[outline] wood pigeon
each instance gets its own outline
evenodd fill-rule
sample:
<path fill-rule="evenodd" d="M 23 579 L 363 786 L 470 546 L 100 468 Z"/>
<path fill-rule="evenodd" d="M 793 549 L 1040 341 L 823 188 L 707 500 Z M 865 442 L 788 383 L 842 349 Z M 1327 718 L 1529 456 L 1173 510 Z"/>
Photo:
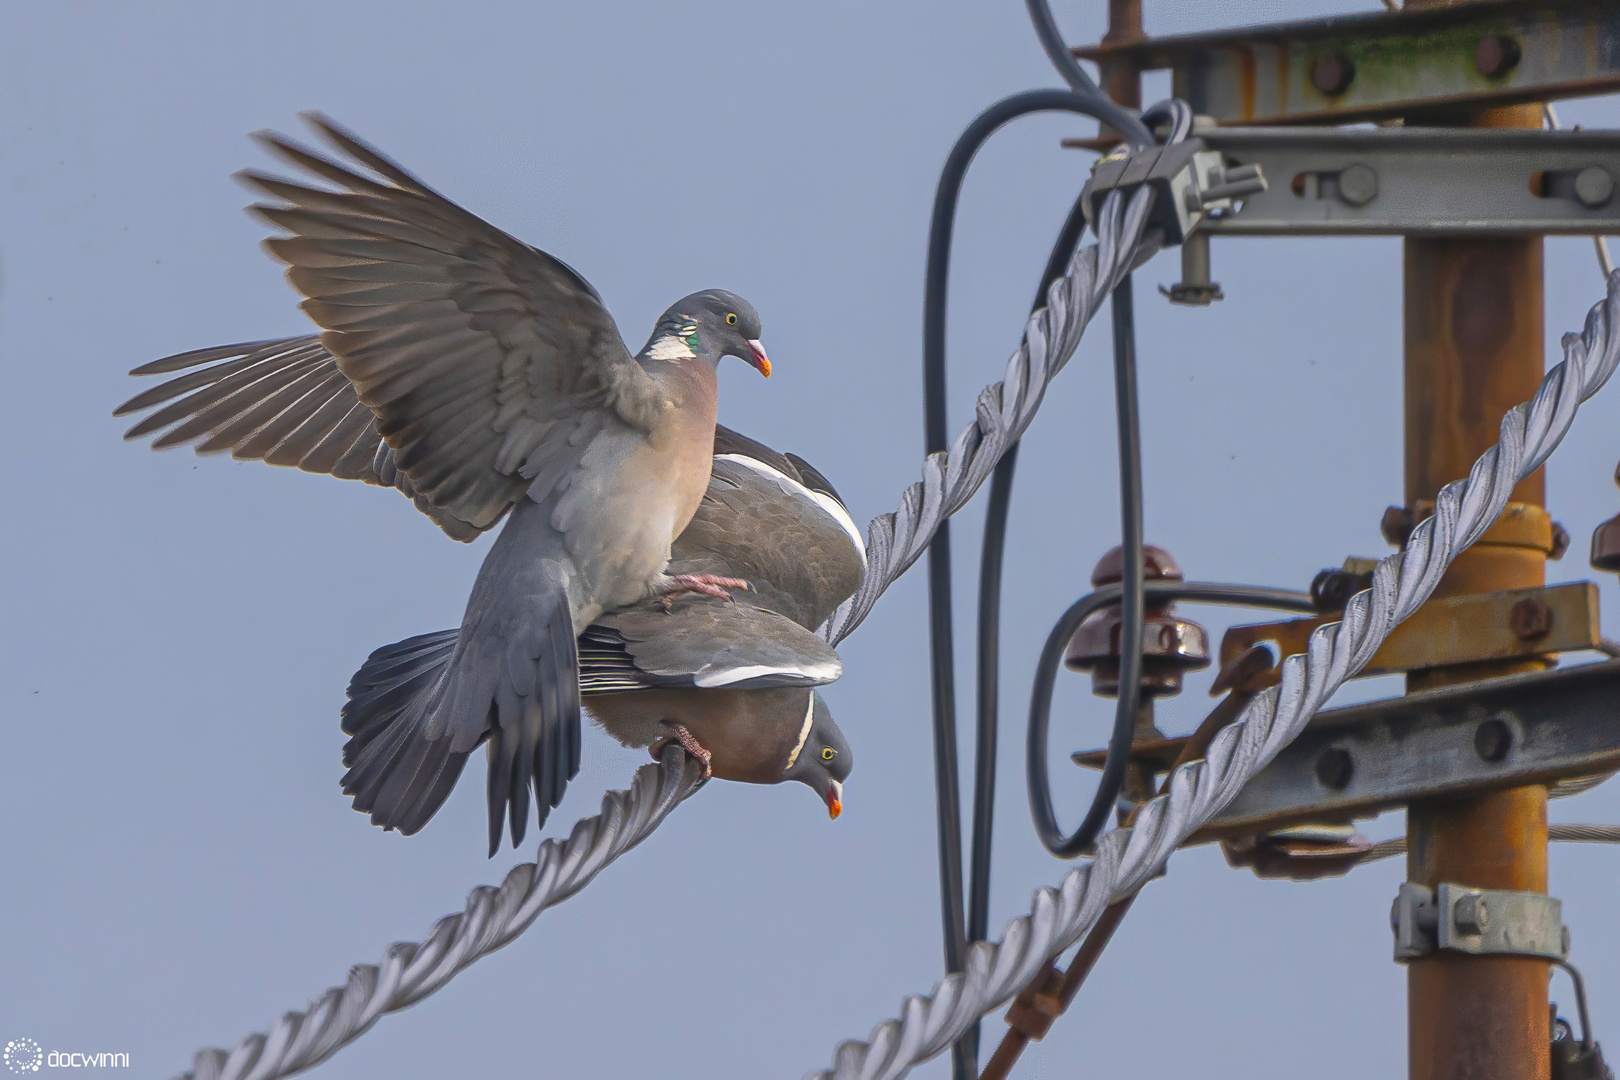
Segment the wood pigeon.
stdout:
<path fill-rule="evenodd" d="M 580 668 L 587 709 L 621 744 L 658 749 L 674 736 L 720 778 L 758 783 L 795 779 L 817 790 L 835 819 L 842 810 L 842 784 L 853 764 L 850 749 L 814 687 L 835 680 L 842 666 L 833 648 L 814 632 L 859 585 L 866 567 L 861 535 L 833 487 L 803 459 L 778 453 L 727 428 L 717 427 L 714 465 L 709 487 L 692 521 L 674 545 L 671 571 L 737 576 L 753 583 L 753 591 L 729 603 L 701 595 L 683 596 L 669 607 L 652 600 L 605 614 L 580 637 Z"/>
<path fill-rule="evenodd" d="M 156 448 L 196 441 L 198 452 L 219 451 L 397 487 L 454 538 L 466 541 L 508 518 L 480 570 L 450 655 L 431 678 L 393 687 L 391 699 L 408 717 L 369 747 L 354 788 L 386 825 L 419 826 L 442 800 L 472 749 L 487 740 L 491 854 L 509 815 L 514 845 L 524 836 L 531 785 L 542 824 L 579 766 L 580 714 L 576 637 L 604 611 L 692 592 L 718 599 L 747 582 L 727 575 L 667 573 L 672 543 L 692 518 L 710 480 L 720 358 L 735 355 L 769 376 L 757 312 L 741 298 L 718 289 L 691 294 L 665 311 L 643 350 L 632 357 L 595 289 L 567 265 L 483 222 L 327 119 L 312 115 L 311 125 L 348 160 L 342 164 L 272 133 L 256 136 L 273 153 L 336 188 L 313 187 L 249 170 L 240 179 L 279 202 L 254 205 L 253 213 L 290 234 L 265 241 L 323 334 L 184 354 L 138 368 L 134 373 L 187 372 L 121 405 L 116 415 L 169 403 L 134 426 L 127 438 L 161 430 Z"/>

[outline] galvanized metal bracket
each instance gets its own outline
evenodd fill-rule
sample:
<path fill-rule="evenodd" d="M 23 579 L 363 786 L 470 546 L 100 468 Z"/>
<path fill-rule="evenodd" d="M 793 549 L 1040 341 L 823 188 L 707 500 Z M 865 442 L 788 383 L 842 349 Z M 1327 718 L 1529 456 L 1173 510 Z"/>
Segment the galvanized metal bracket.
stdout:
<path fill-rule="evenodd" d="M 1227 123 L 1337 123 L 1434 111 L 1464 111 L 1494 105 L 1600 94 L 1620 87 L 1620 8 L 1610 0 L 1483 0 L 1428 10 L 1359 14 L 1198 34 L 1114 42 L 1074 50 L 1081 57 L 1142 70 L 1171 68 L 1173 94 L 1190 102 L 1196 111 Z"/>
<path fill-rule="evenodd" d="M 1436 889 L 1409 882 L 1402 883 L 1391 910 L 1391 923 L 1394 934 L 1394 959 L 1401 964 L 1440 951 L 1480 955 L 1516 955 L 1561 962 L 1567 960 L 1569 949 L 1569 929 L 1561 921 L 1561 900 L 1537 893 L 1473 888 L 1452 883 L 1440 883 Z"/>
<path fill-rule="evenodd" d="M 1423 799 L 1463 797 L 1488 791 L 1620 770 L 1620 661 L 1607 661 L 1536 673 L 1510 676 L 1322 711 L 1189 843 L 1270 833 L 1300 824 L 1353 821 Z M 1186 739 L 1167 739 L 1133 746 L 1133 758 L 1161 770 L 1178 756 Z M 1075 756 L 1081 764 L 1101 768 L 1104 751 Z"/>
<path fill-rule="evenodd" d="M 1212 212 L 1198 227 L 1212 235 L 1276 236 L 1285 235 L 1491 235 L 1524 233 L 1594 235 L 1620 233 L 1620 131 L 1429 128 L 1200 128 L 1195 133 L 1232 168 L 1257 167 L 1271 181 L 1268 189 L 1245 196 L 1241 213 Z"/>
<path fill-rule="evenodd" d="M 1145 185 L 1158 193 L 1147 226 L 1162 231 L 1165 245 L 1180 245 L 1199 224 L 1213 213 L 1232 213 L 1235 201 L 1265 191 L 1267 182 L 1260 167 L 1226 163 L 1221 153 L 1208 148 L 1201 139 L 1189 138 L 1177 143 L 1112 154 L 1097 161 L 1083 192 L 1083 204 L 1088 220 L 1095 222 L 1105 195 L 1116 190 L 1126 195 Z"/>
<path fill-rule="evenodd" d="M 1394 631 L 1357 677 L 1366 677 L 1483 661 L 1517 659 L 1595 649 L 1603 642 L 1599 619 L 1599 592 L 1592 582 L 1572 582 L 1558 585 L 1464 595 L 1431 601 Z M 1343 616 L 1335 611 L 1312 618 L 1231 626 L 1222 637 L 1219 655 L 1222 666 L 1261 643 L 1274 651 L 1278 662 L 1266 669 L 1249 672 L 1238 688 L 1258 691 L 1279 682 L 1281 658 L 1306 651 L 1311 633 L 1324 623 L 1337 621 Z"/>

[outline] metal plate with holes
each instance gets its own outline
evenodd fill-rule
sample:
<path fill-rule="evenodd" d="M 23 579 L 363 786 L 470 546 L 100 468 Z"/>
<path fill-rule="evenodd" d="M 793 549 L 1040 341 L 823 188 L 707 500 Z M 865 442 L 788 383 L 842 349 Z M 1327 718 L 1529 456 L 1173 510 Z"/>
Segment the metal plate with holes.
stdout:
<path fill-rule="evenodd" d="M 1444 882 L 1434 889 L 1407 881 L 1401 885 L 1390 915 L 1395 938 L 1394 959 L 1403 963 L 1441 950 L 1476 955 L 1520 955 L 1560 961 L 1569 957 L 1569 933 L 1562 921 L 1561 900 L 1540 893 L 1476 888 Z"/>
<path fill-rule="evenodd" d="M 1526 657 L 1596 648 L 1601 640 L 1597 586 L 1590 582 L 1574 582 L 1554 586 L 1458 596 L 1430 601 L 1392 633 L 1358 676 L 1363 677 L 1458 664 Z M 1339 620 L 1339 612 L 1317 618 L 1230 626 L 1220 644 L 1219 663 L 1223 666 L 1256 644 L 1267 644 L 1278 658 L 1305 652 L 1310 634 L 1320 624 Z M 1263 670 L 1242 684 L 1243 689 L 1260 689 L 1278 683 L 1280 667 Z"/>
<path fill-rule="evenodd" d="M 1225 835 L 1245 835 L 1303 823 L 1364 817 L 1419 799 L 1484 791 L 1620 769 L 1620 661 L 1609 661 L 1561 670 L 1509 677 L 1321 712 L 1192 842 L 1204 842 Z"/>
<path fill-rule="evenodd" d="M 1201 227 L 1214 235 L 1382 235 L 1547 233 L 1591 234 L 1620 232 L 1620 131 L 1410 128 L 1361 129 L 1257 128 L 1208 128 L 1197 133 L 1232 164 L 1258 165 L 1268 179 L 1269 190 L 1246 198 L 1240 212 L 1208 217 Z"/>
<path fill-rule="evenodd" d="M 1335 123 L 1433 111 L 1598 94 L 1620 88 L 1620 5 L 1610 0 L 1480 0 L 1425 11 L 1362 14 L 1075 49 L 1077 55 L 1091 60 L 1124 59 L 1143 69 L 1172 69 L 1173 94 L 1188 101 L 1198 113 L 1226 123 Z"/>

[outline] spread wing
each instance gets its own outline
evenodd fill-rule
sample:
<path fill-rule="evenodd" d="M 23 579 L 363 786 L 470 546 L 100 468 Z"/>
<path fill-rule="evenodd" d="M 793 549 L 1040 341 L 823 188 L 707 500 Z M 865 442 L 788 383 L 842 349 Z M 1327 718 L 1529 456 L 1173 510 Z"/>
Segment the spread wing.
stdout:
<path fill-rule="evenodd" d="M 266 241 L 267 249 L 288 264 L 288 279 L 307 298 L 301 307 L 324 331 L 320 338 L 374 423 L 413 496 L 474 532 L 488 529 L 526 491 L 538 500 L 563 482 L 597 433 L 614 425 L 649 431 L 660 402 L 654 384 L 628 351 L 592 286 L 562 262 L 505 234 L 435 192 L 405 170 L 326 119 L 311 116 L 311 123 L 348 161 L 331 160 L 272 133 L 258 136 L 267 149 L 335 188 L 313 187 L 256 172 L 242 173 L 243 181 L 279 202 L 254 205 L 254 213 L 290 234 Z"/>
<path fill-rule="evenodd" d="M 161 432 L 153 441 L 154 450 L 191 443 L 199 455 L 229 451 L 236 459 L 255 460 L 398 489 L 454 539 L 471 542 L 481 531 L 431 503 L 414 489 L 408 477 L 395 466 L 394 450 L 379 435 L 375 413 L 360 401 L 354 388 L 317 336 L 304 336 L 215 347 L 170 356 L 133 369 L 132 376 L 186 372 L 132 398 L 114 411 L 115 416 L 155 409 L 126 432 L 126 440 Z"/>
<path fill-rule="evenodd" d="M 580 638 L 581 688 L 588 693 L 671 686 L 738 687 L 825 684 L 842 674 L 837 655 L 814 631 L 859 585 L 864 569 L 864 547 L 849 515 L 826 480 L 808 465 L 719 427 L 711 482 L 695 517 L 675 543 L 669 573 L 705 573 L 745 578 L 755 589 L 731 602 L 700 596 L 681 597 L 667 614 L 655 601 L 606 614 Z"/>

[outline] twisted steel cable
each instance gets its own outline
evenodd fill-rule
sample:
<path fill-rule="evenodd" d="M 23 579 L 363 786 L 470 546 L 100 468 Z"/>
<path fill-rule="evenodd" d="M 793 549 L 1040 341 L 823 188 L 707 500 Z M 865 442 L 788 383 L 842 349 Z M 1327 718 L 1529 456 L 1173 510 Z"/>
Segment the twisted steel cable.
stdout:
<path fill-rule="evenodd" d="M 1096 225 L 1098 244 L 1077 251 L 1065 275 L 1049 287 L 1046 306 L 1030 315 L 1020 344 L 1007 363 L 1004 379 L 980 391 L 975 420 L 964 428 L 947 451 L 928 455 L 922 465 L 923 479 L 906 489 L 899 510 L 872 518 L 867 533 L 868 569 L 859 589 L 831 615 L 820 634 L 834 646 L 851 633 L 869 613 L 878 597 L 925 552 L 940 524 L 960 509 L 987 479 L 1007 448 L 1016 443 L 1031 423 L 1052 378 L 1069 362 L 1090 320 L 1125 275 L 1158 252 L 1162 241 L 1156 232 L 1143 234 L 1154 193 L 1142 186 L 1125 203 L 1118 192 L 1107 195 Z"/>
<path fill-rule="evenodd" d="M 192 1070 L 174 1080 L 277 1080 L 315 1066 L 366 1032 L 382 1015 L 408 1007 L 440 989 L 465 967 L 516 939 L 542 911 L 581 890 L 612 861 L 645 839 L 697 787 L 698 767 L 673 743 L 659 761 L 639 768 L 630 790 L 606 793 L 601 814 L 577 822 L 567 841 L 544 840 L 536 862 L 515 866 L 499 887 L 481 886 L 470 892 L 464 911 L 441 918 L 423 942 L 390 945 L 379 964 L 355 966 L 345 986 L 331 988 L 301 1012 L 288 1012 L 270 1033 L 248 1035 L 230 1051 L 205 1047 L 196 1053 Z M 976 418 L 946 452 L 928 456 L 922 480 L 905 491 L 899 511 L 873 519 L 868 532 L 869 569 L 860 590 L 830 618 L 822 634 L 836 644 L 864 618 L 879 595 L 925 551 L 938 525 L 964 505 L 1032 420 L 1049 381 L 1071 357 L 1087 324 L 1120 278 L 1160 249 L 1158 234 L 1143 235 L 1153 193 L 1143 189 L 1126 204 L 1116 192 L 1107 197 L 1097 219 L 1098 244 L 1077 252 L 1065 276 L 1048 291 L 1049 308 L 1031 317 L 1024 341 L 1009 362 L 1005 380 L 981 391 Z"/>
<path fill-rule="evenodd" d="M 287 1012 L 271 1032 L 246 1036 L 230 1052 L 210 1047 L 196 1052 L 192 1071 L 175 1080 L 270 1080 L 312 1068 L 370 1029 L 382 1015 L 411 1006 L 441 988 L 465 967 L 514 940 L 547 908 L 583 889 L 608 864 L 647 837 L 679 803 L 699 787 L 700 768 L 678 745 L 670 745 L 659 760 L 638 768 L 629 791 L 613 790 L 604 795 L 601 814 L 578 821 L 566 842 L 553 838 L 541 843 L 536 862 L 514 866 L 499 887 L 479 886 L 469 894 L 464 911 L 441 918 L 421 943 L 399 942 L 387 947 L 379 964 L 355 965 L 345 985 L 329 989 L 302 1012 Z"/>
<path fill-rule="evenodd" d="M 1134 827 L 1113 829 L 1099 840 L 1094 860 L 1069 872 L 1058 887 L 1037 890 L 1029 914 L 1010 920 L 999 943 L 977 942 L 969 950 L 965 971 L 945 976 L 928 996 L 914 995 L 903 1000 L 900 1017 L 881 1022 L 865 1042 L 850 1040 L 837 1047 L 832 1068 L 808 1073 L 805 1080 L 899 1080 L 915 1065 L 941 1053 L 981 1017 L 1011 999 L 1041 971 L 1046 962 L 1079 941 L 1108 905 L 1133 895 L 1155 875 L 1181 843 L 1223 808 L 1297 733 L 1332 693 L 1366 664 L 1394 627 L 1422 606 L 1455 556 L 1476 541 L 1498 518 L 1516 484 L 1543 464 L 1568 430 L 1579 405 L 1607 381 L 1620 361 L 1620 272 L 1608 276 L 1608 297 L 1590 311 L 1582 335 L 1564 335 L 1564 359 L 1547 373 L 1532 401 L 1512 409 L 1501 421 L 1499 443 L 1480 456 L 1467 479 L 1446 484 L 1437 497 L 1435 513 L 1415 528 L 1404 552 L 1388 556 L 1376 567 L 1371 588 L 1351 598 L 1341 622 L 1322 625 L 1311 634 L 1306 653 L 1284 659 L 1280 684 L 1255 697 L 1239 718 L 1213 738 L 1204 760 L 1187 762 L 1172 773 L 1168 792 L 1141 805 Z"/>
<path fill-rule="evenodd" d="M 1620 826 L 1591 824 L 1555 824 L 1548 825 L 1548 840 L 1555 842 L 1614 843 L 1620 843 Z M 1408 849 L 1407 836 L 1398 836 L 1374 844 L 1359 862 L 1363 864 L 1406 854 Z"/>

